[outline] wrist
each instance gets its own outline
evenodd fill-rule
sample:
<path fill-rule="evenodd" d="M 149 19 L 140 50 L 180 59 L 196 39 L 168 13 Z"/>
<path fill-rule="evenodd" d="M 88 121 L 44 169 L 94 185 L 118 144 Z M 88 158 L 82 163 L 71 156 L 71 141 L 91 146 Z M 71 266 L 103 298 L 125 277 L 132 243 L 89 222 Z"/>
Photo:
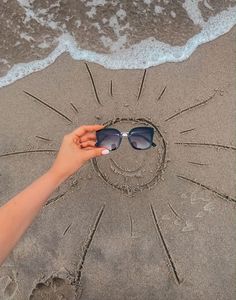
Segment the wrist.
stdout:
<path fill-rule="evenodd" d="M 60 185 L 63 182 L 69 177 L 69 175 L 60 173 L 58 170 L 56 170 L 53 166 L 51 167 L 50 168 L 47 173 L 53 178 L 54 181 L 55 179 L 56 184 Z"/>

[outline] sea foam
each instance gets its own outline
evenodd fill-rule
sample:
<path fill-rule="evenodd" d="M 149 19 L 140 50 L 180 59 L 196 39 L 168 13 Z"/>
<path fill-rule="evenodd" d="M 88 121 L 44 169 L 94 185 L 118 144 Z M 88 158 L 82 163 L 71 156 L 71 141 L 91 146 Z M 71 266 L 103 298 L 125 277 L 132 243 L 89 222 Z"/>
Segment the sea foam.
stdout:
<path fill-rule="evenodd" d="M 6 86 L 34 72 L 42 70 L 51 64 L 63 53 L 69 53 L 72 58 L 76 60 L 85 60 L 89 62 L 94 62 L 100 64 L 109 69 L 144 69 L 152 66 L 156 66 L 168 62 L 179 62 L 187 59 L 196 49 L 200 45 L 213 40 L 229 31 L 236 23 L 236 7 L 232 7 L 219 13 L 216 15 L 209 18 L 207 22 L 205 22 L 201 19 L 198 23 L 201 27 L 201 31 L 197 34 L 188 40 L 186 44 L 182 46 L 172 46 L 151 38 L 144 40 L 128 49 L 116 51 L 110 54 L 102 54 L 87 50 L 81 49 L 70 33 L 63 33 L 58 39 L 58 45 L 46 58 L 26 63 L 20 63 L 13 66 L 6 75 L 0 78 L 0 87 Z M 195 22 L 197 22 L 197 14 L 193 17 Z M 189 14 L 194 14 L 189 8 Z M 186 1 L 185 4 L 190 2 Z"/>

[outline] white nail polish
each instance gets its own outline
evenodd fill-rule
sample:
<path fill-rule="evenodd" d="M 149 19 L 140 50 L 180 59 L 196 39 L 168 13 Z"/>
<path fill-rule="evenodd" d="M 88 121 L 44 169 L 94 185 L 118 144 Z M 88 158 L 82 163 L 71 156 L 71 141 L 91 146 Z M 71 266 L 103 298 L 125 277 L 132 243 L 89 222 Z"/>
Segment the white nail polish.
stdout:
<path fill-rule="evenodd" d="M 104 149 L 102 152 L 102 156 L 103 155 L 109 154 L 109 150 L 108 149 Z"/>

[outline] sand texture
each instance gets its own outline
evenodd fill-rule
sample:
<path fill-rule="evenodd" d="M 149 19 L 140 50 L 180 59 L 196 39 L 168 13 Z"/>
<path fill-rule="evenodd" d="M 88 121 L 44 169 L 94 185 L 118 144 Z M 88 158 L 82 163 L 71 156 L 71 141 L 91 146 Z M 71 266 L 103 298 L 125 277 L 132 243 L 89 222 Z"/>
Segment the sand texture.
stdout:
<path fill-rule="evenodd" d="M 61 185 L 51 196 L 49 201 L 0 270 L 0 300 L 55 299 L 107 300 L 126 299 L 228 300 L 236 298 L 235 276 L 236 272 L 236 221 L 235 216 L 236 194 L 235 180 L 236 152 L 235 117 L 236 106 L 235 63 L 235 28 L 227 34 L 212 42 L 200 47 L 187 61 L 177 64 L 171 63 L 144 70 L 108 70 L 96 64 L 74 61 L 65 54 L 49 67 L 0 90 L 0 204 L 4 203 L 46 171 L 54 160 L 64 135 L 82 124 L 107 123 L 119 129 L 126 130 L 144 124 L 154 127 L 157 147 L 144 151 L 135 151 L 124 138 L 118 151 L 88 163 L 78 172 Z M 92 74 L 95 90 L 88 69 Z"/>

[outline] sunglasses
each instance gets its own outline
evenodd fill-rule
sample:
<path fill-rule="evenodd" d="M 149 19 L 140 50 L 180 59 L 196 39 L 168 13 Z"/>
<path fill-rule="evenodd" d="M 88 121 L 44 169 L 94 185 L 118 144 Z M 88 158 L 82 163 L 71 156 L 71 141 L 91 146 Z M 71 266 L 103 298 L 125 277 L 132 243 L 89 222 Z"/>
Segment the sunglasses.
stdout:
<path fill-rule="evenodd" d="M 153 142 L 154 128 L 150 127 L 136 127 L 127 132 L 121 132 L 118 130 L 114 128 L 106 128 L 96 131 L 96 140 L 97 138 L 96 146 L 99 147 L 104 147 L 111 151 L 116 150 L 118 149 L 121 143 L 123 137 L 128 137 L 128 140 L 130 144 L 134 149 L 139 150 L 145 150 L 150 148 L 151 147 L 156 147 L 156 144 Z"/>

